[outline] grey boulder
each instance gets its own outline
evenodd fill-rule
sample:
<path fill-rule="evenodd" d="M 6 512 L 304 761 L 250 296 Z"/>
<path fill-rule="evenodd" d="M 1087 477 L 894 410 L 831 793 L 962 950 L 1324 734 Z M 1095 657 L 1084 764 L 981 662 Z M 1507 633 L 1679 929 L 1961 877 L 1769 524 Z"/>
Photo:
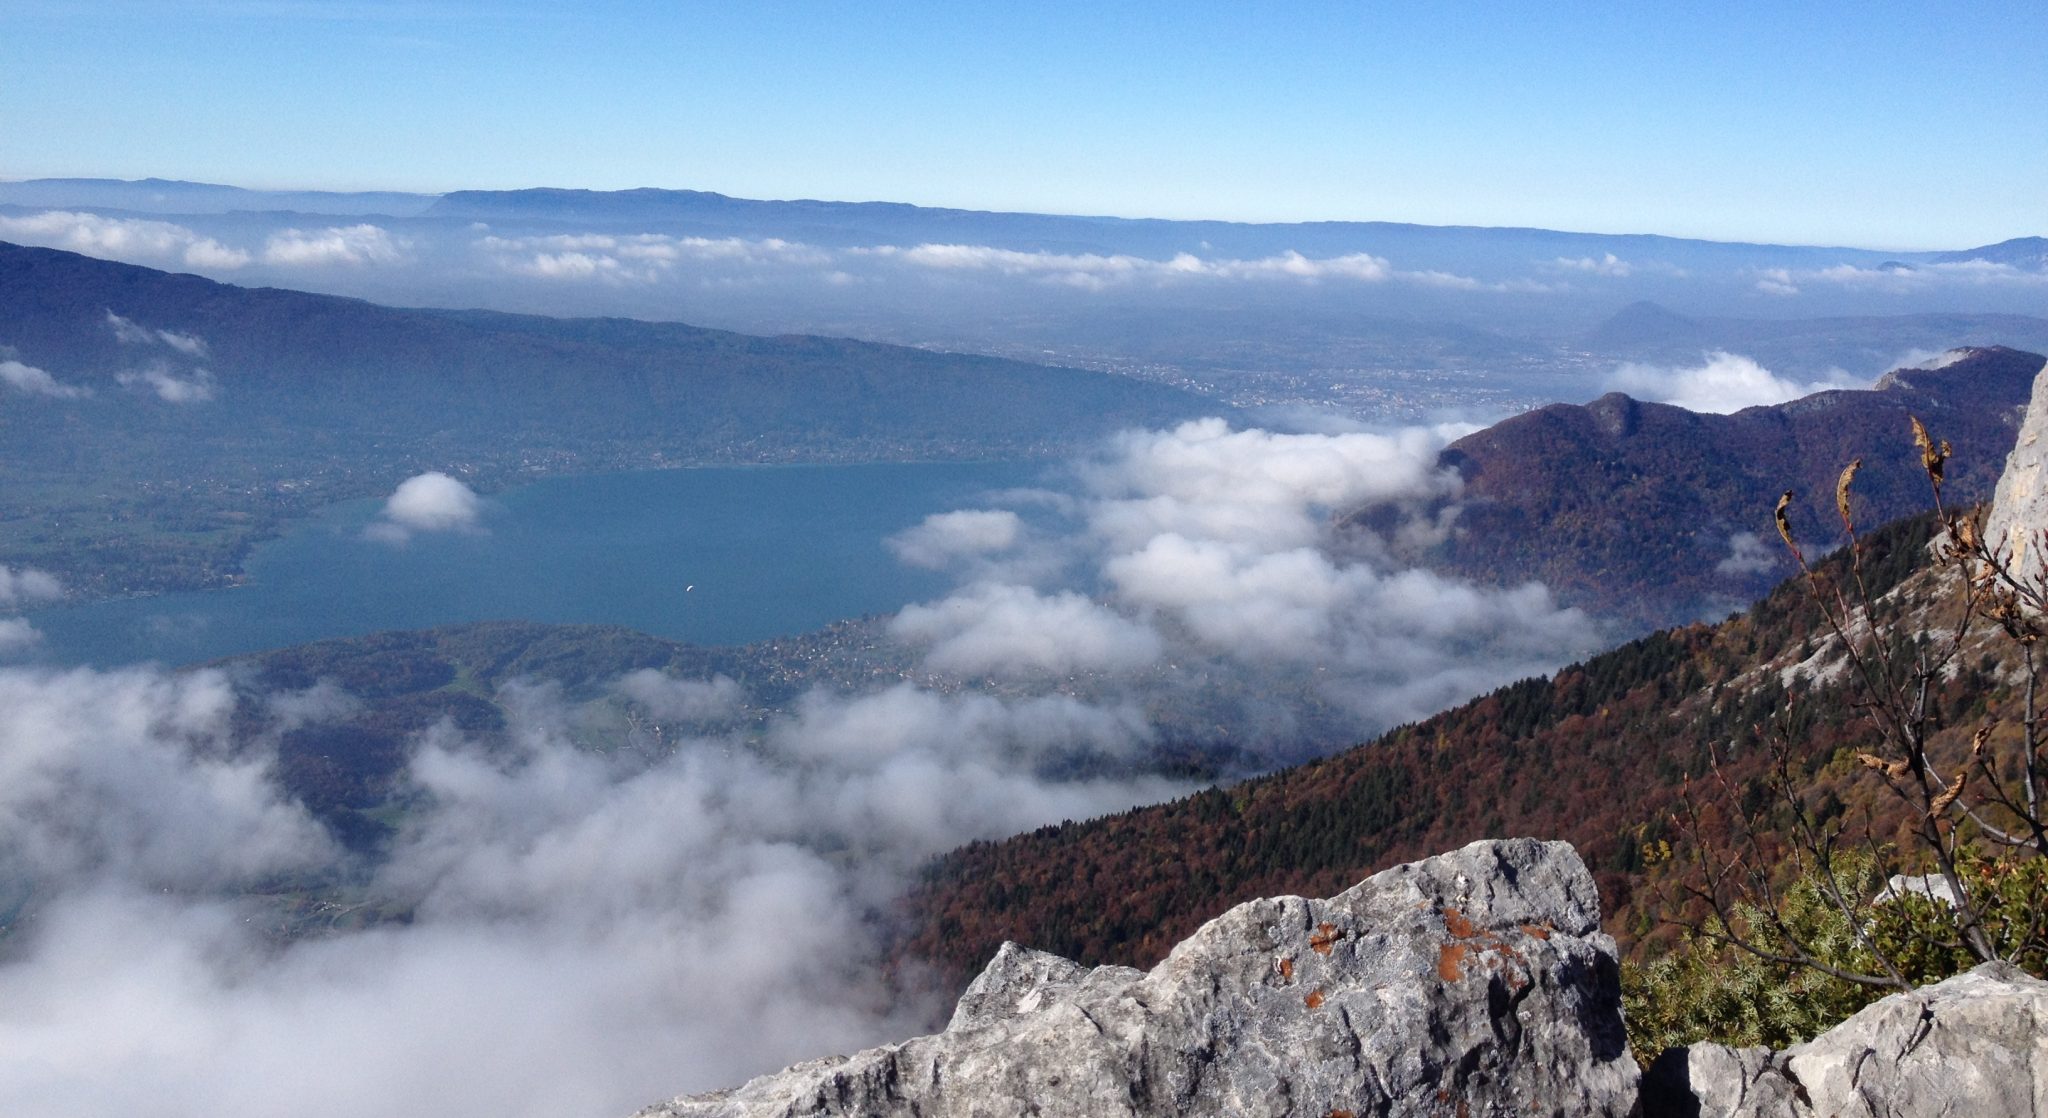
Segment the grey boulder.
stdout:
<path fill-rule="evenodd" d="M 808 1062 L 726 1091 L 675 1100 L 642 1112 L 643 1118 L 763 1118 L 800 1115 L 1041 1116 L 1265 1115 L 1334 1118 L 1370 1115 L 1628 1115 L 1635 1106 L 1639 1075 L 1625 1043 L 1614 944 L 1599 929 L 1598 897 L 1589 873 L 1569 845 L 1525 840 L 1490 841 L 1381 872 L 1332 899 L 1272 898 L 1243 903 L 1201 928 L 1148 973 L 1121 967 L 1088 967 L 1007 944 L 967 991 L 944 1032 L 843 1057 Z"/>
<path fill-rule="evenodd" d="M 2032 1118 L 2048 1112 L 2048 984 L 2003 963 L 1988 963 L 1948 980 L 1878 1001 L 1812 1041 L 1779 1053 L 1706 1044 L 1666 1052 L 1653 1064 L 1643 1084 L 1644 1118 L 1937 1118 Z"/>

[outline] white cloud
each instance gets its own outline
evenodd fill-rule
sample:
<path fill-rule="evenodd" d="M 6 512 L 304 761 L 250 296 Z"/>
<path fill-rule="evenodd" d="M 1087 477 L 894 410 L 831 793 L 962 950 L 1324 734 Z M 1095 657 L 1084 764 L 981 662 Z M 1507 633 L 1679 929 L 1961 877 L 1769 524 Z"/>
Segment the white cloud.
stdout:
<path fill-rule="evenodd" d="M 378 519 L 365 530 L 366 535 L 386 542 L 403 543 L 419 532 L 474 532 L 481 528 L 482 504 L 480 498 L 463 482 L 442 472 L 430 471 L 402 481 L 387 500 Z"/>
<path fill-rule="evenodd" d="M 1909 265 L 1901 263 L 1871 267 L 1846 263 L 1811 269 L 1758 269 L 1757 290 L 1776 295 L 1797 295 L 1807 286 L 1831 286 L 1885 294 L 1902 295 L 1942 287 L 2048 287 L 2048 271 L 2021 269 L 2005 263 L 1975 259 L 1966 261 Z"/>
<path fill-rule="evenodd" d="M 68 385 L 58 381 L 48 371 L 10 359 L 0 360 L 0 383 L 19 393 L 62 399 L 74 399 L 91 396 L 91 389 L 82 386 Z"/>
<path fill-rule="evenodd" d="M 0 216 L 0 236 L 29 244 L 58 248 L 98 257 L 149 264 L 179 264 L 212 270 L 232 270 L 250 263 L 250 254 L 199 234 L 189 228 L 169 222 L 127 218 L 111 218 L 89 213 L 53 210 L 25 216 Z"/>
<path fill-rule="evenodd" d="M 106 314 L 107 321 L 119 341 L 128 345 L 165 345 L 192 358 L 204 358 L 208 348 L 204 340 L 195 335 L 148 328 L 108 310 Z"/>
<path fill-rule="evenodd" d="M 142 386 L 155 393 L 161 400 L 175 404 L 187 404 L 211 401 L 217 394 L 217 382 L 208 370 L 199 369 L 186 376 L 175 375 L 165 364 L 158 362 L 142 368 L 117 374 L 116 381 L 126 387 Z"/>
<path fill-rule="evenodd" d="M 19 655 L 40 645 L 44 635 L 25 618 L 0 618 L 0 660 Z"/>
<path fill-rule="evenodd" d="M 1442 431 L 1413 427 L 1393 433 L 1282 434 L 1256 429 L 1234 431 L 1220 419 L 1188 422 L 1170 431 L 1135 431 L 1116 436 L 1105 455 L 1083 466 L 1082 477 L 1093 498 L 1088 517 L 1095 532 L 1119 548 L 1133 549 L 1162 533 L 1175 532 L 1195 538 L 1251 538 L 1266 548 L 1291 549 L 1317 540 L 1328 510 L 1381 501 L 1455 496 L 1460 484 L 1457 473 L 1437 467 L 1436 456 L 1446 440 Z"/>
<path fill-rule="evenodd" d="M 897 638 L 926 647 L 925 662 L 936 670 L 971 676 L 1002 676 L 1127 671 L 1153 664 L 1161 654 L 1164 643 L 1152 630 L 1070 590 L 1046 596 L 1026 586 L 978 585 L 934 603 L 905 606 L 892 621 L 888 630 Z"/>
<path fill-rule="evenodd" d="M 1103 569 L 1124 600 L 1143 606 L 1168 608 L 1206 644 L 1252 658 L 1315 659 L 1323 653 L 1339 619 L 1339 606 L 1370 588 L 1375 577 L 1370 568 L 1358 565 L 1341 567 L 1313 547 L 1274 552 L 1242 543 L 1188 539 L 1170 532 L 1153 537 L 1140 549 L 1110 558 Z"/>
<path fill-rule="evenodd" d="M 1558 269 L 1620 278 L 1629 276 L 1635 270 L 1631 264 L 1612 253 L 1605 253 L 1601 257 L 1555 258 L 1553 264 Z"/>
<path fill-rule="evenodd" d="M 1746 356 L 1719 351 L 1708 354 L 1702 366 L 1665 367 L 1625 363 L 1606 379 L 1607 390 L 1627 393 L 1642 399 L 1671 404 L 1697 412 L 1726 414 L 1753 406 L 1780 404 L 1825 390 L 1869 386 L 1843 374 L 1826 381 L 1798 382 L 1776 375 Z"/>
<path fill-rule="evenodd" d="M 0 563 L 0 610 L 24 609 L 51 603 L 63 599 L 65 592 L 59 580 L 47 572 L 31 567 L 12 568 Z"/>
<path fill-rule="evenodd" d="M 1766 294 L 1787 297 L 1800 295 L 1800 289 L 1789 270 L 1781 268 L 1762 270 L 1755 284 L 1757 290 Z"/>
<path fill-rule="evenodd" d="M 1780 567 L 1781 562 L 1771 549 L 1766 546 L 1758 534 L 1751 532 L 1737 532 L 1731 534 L 1728 540 L 1729 555 L 1716 564 L 1717 573 L 1737 576 L 1767 573 Z"/>
<path fill-rule="evenodd" d="M 266 242 L 262 256 L 264 263 L 281 266 L 385 265 L 398 263 L 408 259 L 412 242 L 373 224 L 364 223 L 350 226 L 334 226 L 310 230 L 290 228 L 271 235 Z"/>
<path fill-rule="evenodd" d="M 667 277 L 682 263 L 730 265 L 824 266 L 833 260 L 831 253 L 806 245 L 777 238 L 760 239 L 684 237 L 653 233 L 629 234 L 600 234 L 589 233 L 505 237 L 489 235 L 473 242 L 506 272 L 556 280 L 597 280 L 613 283 L 649 284 Z"/>
<path fill-rule="evenodd" d="M 1944 368 L 1968 357 L 1972 351 L 1966 347 L 1941 350 L 1918 348 L 1910 349 L 1888 363 L 1887 368 L 1892 370 L 1905 369 L 1921 369 L 1936 370 Z"/>
<path fill-rule="evenodd" d="M 912 566 L 941 570 L 958 559 L 1008 550 L 1016 545 L 1022 532 L 1022 519 L 1011 510 L 961 510 L 928 516 L 918 525 L 889 538 L 885 543 L 899 560 Z"/>
<path fill-rule="evenodd" d="M 146 889 L 207 891 L 247 886 L 275 873 L 316 864 L 334 853 L 321 830 L 278 794 L 263 757 L 231 757 L 226 750 L 234 702 L 225 678 L 213 671 L 171 677 L 151 671 L 52 671 L 0 670 L 0 818 L 0 849 L 8 850 L 14 871 L 51 882 L 111 876 Z"/>
<path fill-rule="evenodd" d="M 695 727 L 728 723 L 741 716 L 747 701 L 745 690 L 735 681 L 721 674 L 710 681 L 678 678 L 650 668 L 629 673 L 618 682 L 619 692 L 644 708 L 657 719 L 683 723 Z"/>
<path fill-rule="evenodd" d="M 1010 701 L 896 688 L 864 697 L 810 695 L 756 741 L 736 736 L 675 738 L 666 752 L 581 750 L 561 728 L 577 714 L 545 687 L 517 697 L 505 740 L 486 746 L 442 728 L 418 740 L 406 776 L 404 826 L 384 859 L 364 865 L 326 841 L 305 811 L 280 795 L 259 743 L 237 738 L 234 699 L 220 674 L 0 672 L 0 843 L 14 872 L 33 867 L 32 918 L 16 926 L 0 963 L 0 1111 L 60 1118 L 111 1113 L 340 1116 L 366 1114 L 618 1115 L 681 1091 L 708 1090 L 819 1052 L 845 1051 L 917 1031 L 941 1002 L 881 979 L 882 936 L 876 920 L 931 854 L 965 842 L 1180 794 L 1186 785 L 1154 779 L 1045 780 L 1034 770 L 1067 755 L 1118 756 L 1146 739 L 1135 714 L 1058 697 Z M 362 901 L 402 907 L 407 921 L 278 942 L 269 890 L 309 882 L 345 883 L 340 912 Z"/>
<path fill-rule="evenodd" d="M 1134 284 L 1164 285 L 1192 282 L 1402 283 L 1464 290 L 1543 291 L 1551 288 L 1528 280 L 1494 284 L 1440 271 L 1402 271 L 1383 258 L 1365 252 L 1313 258 L 1293 249 L 1253 259 L 1204 256 L 1184 251 L 1161 260 L 1127 253 L 1073 253 L 956 243 L 929 243 L 831 248 L 778 239 L 683 237 L 656 233 L 616 234 L 594 233 L 505 236 L 485 232 L 471 245 L 504 272 L 553 280 L 642 285 L 659 283 L 683 273 L 701 277 L 708 269 L 808 269 L 827 284 L 844 287 L 890 269 L 945 273 L 982 273 L 1091 290 Z"/>
<path fill-rule="evenodd" d="M 1541 586 L 1494 590 L 1399 567 L 1391 554 L 1454 529 L 1459 478 L 1436 464 L 1438 451 L 1464 427 L 1328 434 L 1277 434 L 1208 420 L 1165 431 L 1127 431 L 1074 471 L 1078 492 L 1050 499 L 1036 491 L 991 501 L 1053 511 L 1073 526 L 1061 539 L 1049 527 L 1039 549 L 1064 554 L 1064 562 L 968 563 L 963 587 L 947 598 L 905 608 L 891 627 L 892 634 L 923 649 L 926 669 L 958 676 L 1030 677 L 1033 673 L 1097 672 L 1123 680 L 1131 695 L 1159 697 L 1171 709 L 1177 681 L 1227 671 L 1239 693 L 1277 692 L 1309 682 L 1319 701 L 1352 713 L 1343 733 L 1351 740 L 1598 647 L 1598 626 L 1576 610 L 1560 609 Z M 1352 542 L 1350 558 L 1337 555 L 1329 514 L 1369 504 L 1392 504 L 1399 513 L 1390 539 Z M 1301 746 L 1245 724 L 1232 727 L 1232 744 L 1247 748 L 1254 738 L 1280 749 Z"/>
<path fill-rule="evenodd" d="M 1384 259 L 1362 253 L 1314 259 L 1292 250 L 1255 260 L 1207 259 L 1183 252 L 1163 261 L 1126 254 L 1079 254 L 1013 250 L 982 245 L 926 243 L 910 247 L 876 246 L 849 250 L 856 255 L 898 262 L 918 268 L 947 271 L 989 271 L 1005 275 L 1038 277 L 1053 282 L 1093 289 L 1136 280 L 1163 282 L 1193 279 L 1257 280 L 1266 279 L 1384 281 L 1397 275 Z"/>

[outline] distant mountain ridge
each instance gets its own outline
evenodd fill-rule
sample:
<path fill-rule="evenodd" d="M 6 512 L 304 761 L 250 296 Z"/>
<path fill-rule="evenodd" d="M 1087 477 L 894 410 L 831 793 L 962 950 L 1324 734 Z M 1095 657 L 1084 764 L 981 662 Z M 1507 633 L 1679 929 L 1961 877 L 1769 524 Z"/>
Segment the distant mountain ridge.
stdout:
<path fill-rule="evenodd" d="M 1179 389 L 1091 371 L 813 336 L 761 337 L 671 323 L 394 308 L 346 298 L 270 288 L 246 288 L 48 249 L 0 244 L 0 352 L 51 379 L 42 389 L 0 385 L 0 441 L 11 483 L 0 497 L 0 562 L 49 566 L 84 595 L 215 585 L 231 576 L 235 555 L 280 516 L 346 497 L 386 493 L 397 480 L 426 469 L 452 470 L 484 486 L 542 474 L 676 465 L 1019 458 L 1068 452 L 1121 427 L 1160 425 L 1232 410 Z"/>
<path fill-rule="evenodd" d="M 683 320 L 749 332 L 846 336 L 1126 371 L 1216 391 L 1246 406 L 1314 404 L 1316 387 L 1375 419 L 1439 415 L 1446 392 L 1523 407 L 1550 399 L 1582 399 L 1589 367 L 1610 360 L 1694 360 L 1702 343 L 1753 357 L 1782 374 L 1818 379 L 1836 367 L 1867 379 L 1916 350 L 1995 343 L 2048 352 L 2048 274 L 2027 251 L 2030 238 L 1956 250 L 1913 251 L 1711 240 L 1661 235 L 1363 220 L 1258 222 L 986 211 L 895 202 L 741 198 L 706 190 L 464 190 L 438 195 L 256 191 L 168 181 L 37 180 L 0 184 L 0 237 L 204 272 L 216 278 L 319 290 L 387 304 Z M 1577 343 L 1615 309 L 1643 300 L 1721 319 L 1697 342 L 1615 348 Z M 380 259 L 341 265 L 351 236 L 375 242 Z M 339 246 L 324 265 L 303 259 L 304 241 L 325 239 Z M 1779 329 L 1776 319 L 1804 319 L 1808 327 Z M 1944 333 L 1928 313 L 1964 326 Z M 128 228 L 138 218 L 181 226 Z"/>
<path fill-rule="evenodd" d="M 0 205 L 94 206 L 142 212 L 200 214 L 246 211 L 297 211 L 309 214 L 377 214 L 488 221 L 565 220 L 586 224 L 699 222 L 751 225 L 781 223 L 823 231 L 832 229 L 913 232 L 931 239 L 952 231 L 1002 230 L 1023 239 L 1090 240 L 1106 234 L 1152 242 L 1171 229 L 1171 243 L 1218 236 L 1217 248 L 1258 239 L 1259 231 L 1285 231 L 1294 239 L 1318 244 L 1369 235 L 1388 244 L 1489 235 L 1542 249 L 1599 243 L 1622 249 L 1684 244 L 1740 251 L 1779 250 L 1792 255 L 1849 253 L 1875 261 L 1963 262 L 1977 260 L 2035 269 L 2048 268 L 2048 238 L 2030 235 L 1967 249 L 1902 253 L 1853 247 L 1708 240 L 1653 234 L 1587 233 L 1528 226 L 1429 225 L 1381 220 L 1318 220 L 1294 222 L 1251 222 L 1211 219 L 1175 219 L 1019 211 L 997 211 L 896 202 L 746 198 L 700 189 L 651 187 L 610 190 L 552 187 L 457 190 L 439 194 L 395 191 L 266 190 L 168 179 L 43 178 L 0 183 Z"/>
<path fill-rule="evenodd" d="M 1088 247 L 1096 250 L 1166 255 L 1179 251 L 1252 255 L 1290 250 L 1308 253 L 1368 252 L 1399 255 L 1405 262 L 1473 268 L 1491 256 L 1541 259 L 1608 250 L 1626 257 L 1677 251 L 1692 257 L 1767 261 L 1785 265 L 1852 260 L 1870 267 L 1889 260 L 1973 259 L 2017 242 L 1947 253 L 1894 253 L 1859 248 L 1703 240 L 1652 234 L 1589 233 L 1516 226 L 1426 225 L 1402 222 L 1337 220 L 1269 223 L 971 210 L 876 201 L 769 200 L 738 198 L 710 191 L 651 188 L 612 191 L 554 188 L 463 190 L 444 194 L 425 211 L 425 216 L 488 222 L 556 222 L 633 227 L 678 223 L 740 229 L 785 228 L 825 243 L 882 242 L 960 242 L 1022 248 Z"/>
<path fill-rule="evenodd" d="M 1910 353 L 2002 345 L 2035 352 L 2048 352 L 2048 318 L 2012 313 L 1920 313 L 1900 315 L 1782 319 L 1691 316 L 1644 299 L 1622 308 L 1577 340 L 1583 349 L 1614 359 L 1677 366 L 1697 366 L 1710 350 L 1738 353 L 1774 370 L 1801 369 L 1817 371 L 1850 364 L 1860 368 L 1883 369 Z"/>
<path fill-rule="evenodd" d="M 1934 258 L 1934 263 L 1966 263 L 1974 261 L 2008 265 L 2029 270 L 2048 270 L 2048 237 L 2031 236 L 2014 238 L 1995 244 L 1962 251 L 1941 253 Z"/>
<path fill-rule="evenodd" d="M 411 217 L 428 208 L 438 195 L 388 191 L 257 190 L 225 185 L 153 178 L 122 180 L 86 178 L 52 178 L 0 183 L 0 203 L 28 206 L 99 207 L 157 214 L 217 214 L 241 211 L 296 211 L 314 214 Z"/>
<path fill-rule="evenodd" d="M 682 325 L 622 319 L 558 319 L 480 311 L 411 310 L 279 289 L 249 289 L 51 250 L 0 244 L 0 340 L 20 350 L 23 360 L 85 385 L 143 356 L 109 326 L 109 312 L 151 329 L 184 333 L 205 341 L 207 367 L 220 384 L 215 410 L 228 415 L 302 418 L 330 431 L 354 428 L 399 435 L 414 427 L 437 432 L 459 418 L 476 437 L 495 438 L 509 430 L 599 438 L 657 439 L 682 454 L 743 461 L 780 438 L 815 447 L 816 457 L 890 456 L 883 444 L 901 439 L 901 456 L 1008 453 L 1072 441 L 1128 423 L 1155 422 L 1211 410 L 1186 392 L 1097 373 L 870 343 L 801 336 L 766 338 Z M 769 452 L 769 460 L 803 459 L 804 451 Z"/>
<path fill-rule="evenodd" d="M 1939 368 L 1895 371 L 1874 390 L 1828 391 L 1776 406 L 1748 408 L 1730 415 L 1702 414 L 1613 392 L 1584 405 L 1554 404 L 1509 419 L 1450 444 L 1439 460 L 1465 479 L 1453 526 L 1443 541 L 1413 556 L 1431 567 L 1488 582 L 1543 581 L 1565 601 L 1652 627 L 1726 612 L 1752 599 L 1791 571 L 1771 525 L 1772 506 L 1785 488 L 1796 490 L 1793 519 L 1810 544 L 1824 549 L 1840 536 L 1832 498 L 1836 475 L 1851 459 L 1864 459 L 1857 486 L 1867 523 L 1883 522 L 1925 507 L 1930 495 L 1917 467 L 1897 452 L 1910 446 L 1910 416 L 1956 447 L 1945 496 L 1960 504 L 1990 496 L 2044 357 L 2003 347 L 1960 350 Z M 1355 512 L 1345 523 L 1368 528 L 1387 528 L 1394 509 Z"/>

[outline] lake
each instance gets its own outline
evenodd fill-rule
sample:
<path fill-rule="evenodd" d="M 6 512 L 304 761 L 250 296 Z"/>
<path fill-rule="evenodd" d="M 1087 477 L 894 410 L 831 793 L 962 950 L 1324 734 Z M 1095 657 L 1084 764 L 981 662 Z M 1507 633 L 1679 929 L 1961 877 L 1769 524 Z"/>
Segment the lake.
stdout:
<path fill-rule="evenodd" d="M 334 637 L 493 619 L 617 624 L 692 644 L 736 644 L 812 630 L 839 619 L 890 611 L 949 589 L 946 576 L 899 565 L 882 541 L 931 514 L 973 504 L 984 492 L 1038 483 L 1046 467 L 1033 463 L 943 463 L 668 470 L 551 479 L 490 496 L 481 533 L 422 533 L 401 546 L 364 538 L 382 499 L 337 505 L 253 551 L 242 587 L 53 608 L 31 614 L 49 660 L 104 666 L 146 660 L 185 664 Z"/>

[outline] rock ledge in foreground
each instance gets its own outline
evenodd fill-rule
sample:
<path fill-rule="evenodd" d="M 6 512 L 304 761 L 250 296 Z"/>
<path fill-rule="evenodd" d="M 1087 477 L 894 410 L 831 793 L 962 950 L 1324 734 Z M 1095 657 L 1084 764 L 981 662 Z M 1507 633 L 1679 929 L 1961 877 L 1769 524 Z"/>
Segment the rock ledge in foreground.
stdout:
<path fill-rule="evenodd" d="M 1643 1087 L 1644 1118 L 1877 1118 L 1881 1116 L 1971 1116 L 1975 1118 L 2034 1118 L 2048 1111 L 2048 984 L 2004 963 L 1989 963 L 1942 982 L 1879 1000 L 1810 1042 L 1783 1051 L 1704 1044 L 1666 1051 L 1651 1067 Z"/>
<path fill-rule="evenodd" d="M 1628 1115 L 1636 1104 L 1638 1072 L 1625 1043 L 1614 944 L 1599 929 L 1598 897 L 1589 872 L 1568 844 L 1521 839 L 1485 842 L 1379 873 L 1328 901 L 1285 896 L 1242 904 L 1202 927 L 1150 972 L 1107 966 L 1093 969 L 1008 943 L 966 992 L 945 1032 L 843 1057 L 807 1062 L 729 1090 L 650 1107 L 641 1118 L 764 1118 L 801 1115 L 1044 1116 L 1286 1115 L 1325 1118 L 1358 1115 Z"/>

